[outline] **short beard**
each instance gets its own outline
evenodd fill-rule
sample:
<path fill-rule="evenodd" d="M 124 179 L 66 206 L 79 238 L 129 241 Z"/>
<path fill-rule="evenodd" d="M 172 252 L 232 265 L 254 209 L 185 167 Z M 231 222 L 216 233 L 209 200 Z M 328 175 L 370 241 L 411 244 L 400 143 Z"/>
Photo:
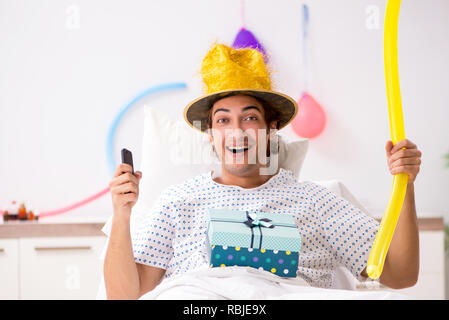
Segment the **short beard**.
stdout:
<path fill-rule="evenodd" d="M 225 170 L 230 173 L 237 176 L 251 176 L 254 172 L 259 170 L 259 165 L 257 164 L 237 164 L 239 165 L 233 164 L 226 164 L 226 162 L 222 162 Z"/>

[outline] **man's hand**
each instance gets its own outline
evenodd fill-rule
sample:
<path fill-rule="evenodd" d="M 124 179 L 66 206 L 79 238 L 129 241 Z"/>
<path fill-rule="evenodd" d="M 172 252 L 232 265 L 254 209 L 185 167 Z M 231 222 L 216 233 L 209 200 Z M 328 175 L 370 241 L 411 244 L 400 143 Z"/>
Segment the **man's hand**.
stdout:
<path fill-rule="evenodd" d="M 397 142 L 394 146 L 391 140 L 388 140 L 385 147 L 389 169 L 392 175 L 400 173 L 407 173 L 409 177 L 408 184 L 413 184 L 420 169 L 421 161 L 421 157 L 422 153 L 417 148 L 416 144 L 407 139 L 405 139 Z"/>
<path fill-rule="evenodd" d="M 132 168 L 129 164 L 123 163 L 118 165 L 116 170 L 113 176 L 113 178 L 109 184 L 112 200 L 114 215 L 125 215 L 129 217 L 131 214 L 131 210 L 137 201 L 139 196 L 139 184 L 142 177 L 142 171 L 136 171 L 135 174 L 132 174 Z"/>

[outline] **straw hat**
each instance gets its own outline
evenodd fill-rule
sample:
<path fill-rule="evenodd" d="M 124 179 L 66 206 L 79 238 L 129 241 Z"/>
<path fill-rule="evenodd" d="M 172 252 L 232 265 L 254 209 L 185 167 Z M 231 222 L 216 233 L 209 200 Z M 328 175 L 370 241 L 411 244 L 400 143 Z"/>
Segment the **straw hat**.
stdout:
<path fill-rule="evenodd" d="M 201 69 L 201 73 L 204 83 L 207 88 L 206 94 L 189 103 L 184 110 L 184 117 L 187 123 L 192 127 L 198 130 L 201 128 L 194 127 L 194 122 L 200 121 L 202 133 L 207 130 L 207 121 L 209 110 L 215 102 L 225 97 L 239 94 L 243 94 L 252 96 L 263 102 L 265 107 L 270 107 L 276 110 L 279 115 L 279 129 L 283 128 L 293 120 L 297 112 L 298 108 L 297 103 L 290 97 L 284 94 L 272 90 L 270 76 L 264 61 L 264 57 L 258 50 L 249 48 L 239 49 L 234 49 L 222 44 L 215 44 L 209 51 L 202 62 Z"/>

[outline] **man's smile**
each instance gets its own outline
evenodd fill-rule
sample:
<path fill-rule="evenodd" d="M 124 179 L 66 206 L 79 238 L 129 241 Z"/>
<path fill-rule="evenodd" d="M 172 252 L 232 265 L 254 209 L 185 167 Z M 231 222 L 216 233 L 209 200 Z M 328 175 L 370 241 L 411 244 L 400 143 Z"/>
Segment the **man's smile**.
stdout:
<path fill-rule="evenodd" d="M 245 146 L 237 147 L 230 147 L 226 146 L 226 149 L 231 152 L 234 153 L 243 153 L 249 150 L 249 147 Z"/>

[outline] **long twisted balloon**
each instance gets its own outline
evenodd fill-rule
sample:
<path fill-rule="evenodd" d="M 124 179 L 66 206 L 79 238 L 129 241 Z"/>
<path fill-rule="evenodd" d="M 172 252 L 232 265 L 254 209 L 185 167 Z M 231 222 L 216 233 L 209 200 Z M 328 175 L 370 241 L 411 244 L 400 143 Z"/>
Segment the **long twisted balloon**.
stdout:
<path fill-rule="evenodd" d="M 386 87 L 388 103 L 390 129 L 393 145 L 399 141 L 405 139 L 405 135 L 399 82 L 397 48 L 398 20 L 401 0 L 388 0 L 386 10 L 384 32 L 384 56 Z M 368 276 L 373 279 L 378 279 L 382 272 L 385 260 L 396 226 L 405 196 L 408 179 L 408 173 L 402 173 L 394 175 L 393 184 L 389 200 L 369 257 L 367 267 Z"/>

